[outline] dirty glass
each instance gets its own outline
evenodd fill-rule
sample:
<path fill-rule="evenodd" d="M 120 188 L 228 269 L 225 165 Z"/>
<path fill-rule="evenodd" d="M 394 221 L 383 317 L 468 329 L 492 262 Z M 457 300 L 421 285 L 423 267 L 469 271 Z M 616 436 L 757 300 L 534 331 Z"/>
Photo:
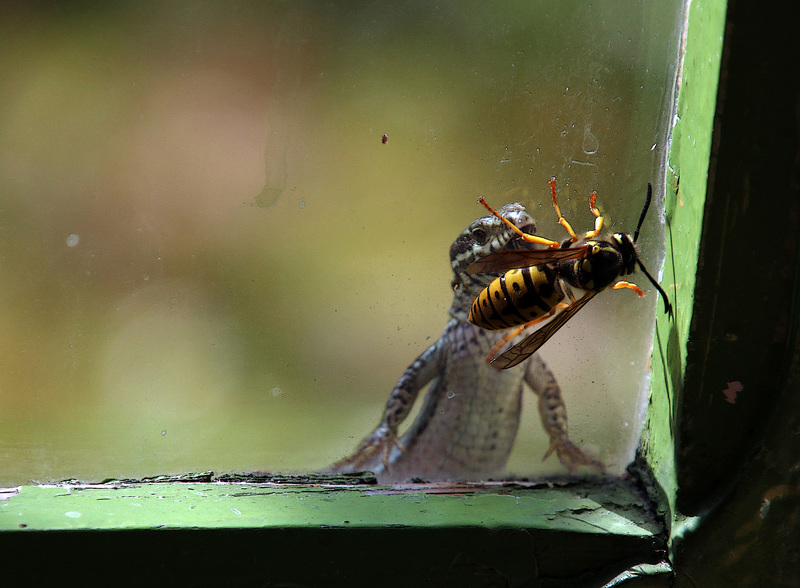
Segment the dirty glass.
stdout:
<path fill-rule="evenodd" d="M 579 231 L 592 227 L 587 198 L 593 189 L 611 230 L 633 231 L 650 181 L 660 197 L 680 22 L 680 2 L 254 2 L 35 4 L 3 9 L 0 106 L 0 366 L 0 483 L 137 476 L 205 470 L 313 471 L 348 453 L 377 422 L 389 392 L 408 364 L 441 334 L 451 299 L 448 247 L 464 226 L 485 212 L 475 201 L 482 194 L 493 204 L 520 201 L 539 219 L 539 233 L 560 240 L 564 236 L 550 204 L 546 180 L 557 175 L 563 213 Z M 602 292 L 541 351 L 564 389 L 572 439 L 620 473 L 633 455 L 644 410 L 656 293 L 640 273 L 635 279 L 648 293 L 640 300 L 630 291 Z M 530 394 L 508 470 L 517 475 L 564 474 L 556 458 L 541 462 L 547 443 Z M 639 241 L 644 262 L 656 269 L 664 252 L 659 202 L 651 211 Z"/>

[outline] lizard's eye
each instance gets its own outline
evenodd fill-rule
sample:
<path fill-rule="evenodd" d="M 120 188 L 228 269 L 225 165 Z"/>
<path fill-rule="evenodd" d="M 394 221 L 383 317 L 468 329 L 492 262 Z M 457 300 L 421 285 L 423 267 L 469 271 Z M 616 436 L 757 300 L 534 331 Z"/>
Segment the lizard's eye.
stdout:
<path fill-rule="evenodd" d="M 487 239 L 487 234 L 485 230 L 481 228 L 474 228 L 471 232 L 473 239 L 479 244 L 484 244 Z"/>

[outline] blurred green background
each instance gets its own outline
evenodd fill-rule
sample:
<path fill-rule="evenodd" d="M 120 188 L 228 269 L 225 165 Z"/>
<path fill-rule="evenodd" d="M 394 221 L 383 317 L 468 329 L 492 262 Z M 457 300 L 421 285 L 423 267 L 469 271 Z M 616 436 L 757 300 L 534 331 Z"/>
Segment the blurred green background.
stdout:
<path fill-rule="evenodd" d="M 540 233 L 561 239 L 545 181 L 558 175 L 563 212 L 579 231 L 593 224 L 585 199 L 593 189 L 612 229 L 633 231 L 649 180 L 663 191 L 661 170 L 680 25 L 679 2 L 452 2 L 122 2 L 36 3 L 1 8 L 0 96 L 0 485 L 71 478 L 94 479 L 203 470 L 313 471 L 346 454 L 375 425 L 390 390 L 409 363 L 442 333 L 450 301 L 448 247 L 458 233 L 484 210 L 475 202 L 480 194 L 497 206 L 519 200 L 539 219 Z M 640 301 L 630 292 L 607 292 L 593 301 L 543 352 L 561 382 L 569 408 L 571 434 L 619 471 L 628 463 L 638 438 L 657 295 L 640 274 L 636 280 L 649 294 Z M 509 467 L 518 474 L 561 472 L 556 459 L 539 462 L 546 446 L 532 397 L 527 399 L 523 427 Z M 655 209 L 639 241 L 646 261 L 655 267 L 660 259 L 663 227 Z"/>

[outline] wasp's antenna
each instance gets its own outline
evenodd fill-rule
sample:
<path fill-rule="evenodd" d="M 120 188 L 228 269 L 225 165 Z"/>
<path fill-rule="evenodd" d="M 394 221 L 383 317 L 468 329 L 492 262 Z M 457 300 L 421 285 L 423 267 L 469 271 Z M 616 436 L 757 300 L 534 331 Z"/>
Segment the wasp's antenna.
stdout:
<path fill-rule="evenodd" d="M 673 318 L 673 312 L 672 307 L 669 301 L 666 293 L 663 289 L 647 270 L 643 264 L 640 259 L 637 258 L 637 263 L 640 268 L 650 281 L 655 287 L 663 298 L 665 306 L 665 312 L 670 316 L 668 317 Z"/>
<path fill-rule="evenodd" d="M 652 185 L 648 182 L 646 201 L 638 222 L 637 227 L 634 234 L 633 241 L 635 243 L 637 242 L 640 230 L 651 202 L 652 196 Z"/>
<path fill-rule="evenodd" d="M 637 255 L 636 263 L 649 280 L 655 287 L 663 298 L 665 306 L 665 312 L 673 319 L 673 310 L 666 293 L 663 289 L 647 270 Z M 651 183 L 648 183 L 646 199 L 644 206 L 633 237 L 633 242 L 636 243 L 638 239 L 639 233 L 652 199 L 652 187 Z"/>

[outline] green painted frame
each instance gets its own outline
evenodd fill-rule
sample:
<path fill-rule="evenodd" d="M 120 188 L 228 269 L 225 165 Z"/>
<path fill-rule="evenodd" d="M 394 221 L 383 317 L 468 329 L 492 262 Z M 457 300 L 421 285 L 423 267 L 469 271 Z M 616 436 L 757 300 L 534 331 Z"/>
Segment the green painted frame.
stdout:
<path fill-rule="evenodd" d="M 653 360 L 651 402 L 636 465 L 631 469 L 641 475 L 622 480 L 542 484 L 508 483 L 382 487 L 372 484 L 352 485 L 348 479 L 240 480 L 204 476 L 88 485 L 28 486 L 7 490 L 0 503 L 0 547 L 11 563 L 6 572 L 33 581 L 91 571 L 112 577 L 124 569 L 127 578 L 156 583 L 242 581 L 255 577 L 304 585 L 370 583 L 409 585 L 424 579 L 434 585 L 459 585 L 476 579 L 542 586 L 600 585 L 648 575 L 648 585 L 668 585 L 673 578 L 667 551 L 681 524 L 694 520 L 680 514 L 677 501 L 680 487 L 676 445 L 681 414 L 678 392 L 683 389 L 695 297 L 695 283 L 703 224 L 726 9 L 724 0 L 691 3 L 678 103 L 678 121 L 673 130 L 666 183 L 667 257 L 663 281 L 675 303 L 676 319 L 658 318 Z M 36 564 L 47 553 L 48 566 Z M 652 503 L 643 496 L 648 489 Z"/>

